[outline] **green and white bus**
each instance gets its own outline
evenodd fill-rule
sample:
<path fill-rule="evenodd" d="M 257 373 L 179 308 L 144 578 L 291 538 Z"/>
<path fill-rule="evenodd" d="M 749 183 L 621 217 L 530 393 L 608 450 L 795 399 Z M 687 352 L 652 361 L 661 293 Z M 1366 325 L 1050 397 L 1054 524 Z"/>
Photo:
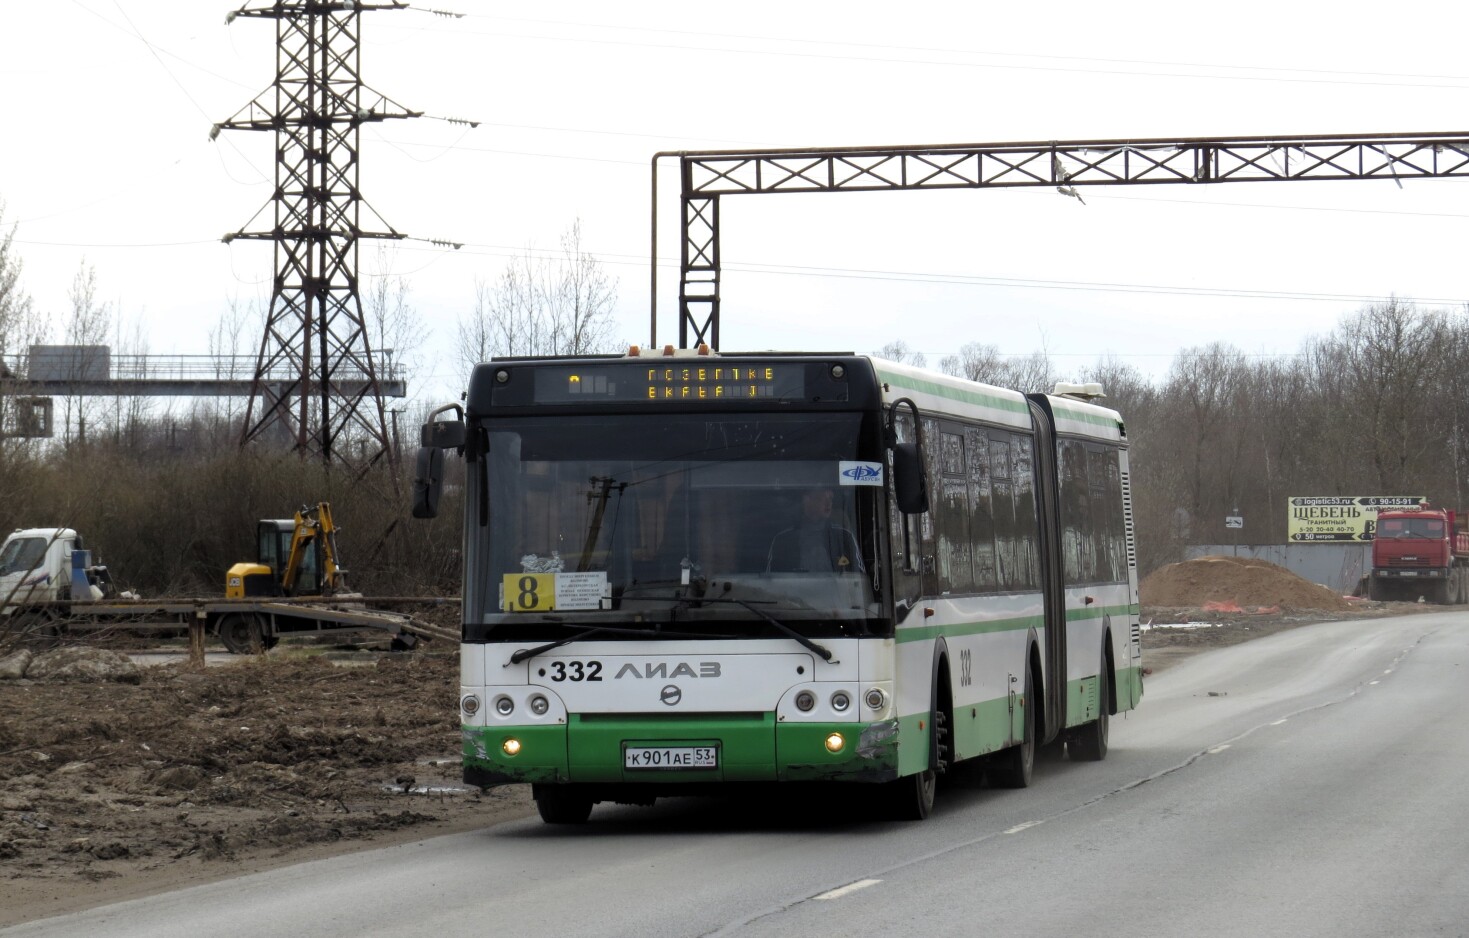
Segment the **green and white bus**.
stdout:
<path fill-rule="evenodd" d="M 437 512 L 445 453 L 463 454 L 465 510 L 461 708 L 465 781 L 482 787 L 529 782 L 544 821 L 581 824 L 597 802 L 650 804 L 659 796 L 709 793 L 718 785 L 844 783 L 864 787 L 898 816 L 921 820 L 931 812 L 937 775 L 979 759 L 992 783 L 1027 787 L 1038 746 L 1063 742 L 1072 759 L 1099 760 L 1107 753 L 1109 716 L 1135 707 L 1142 693 L 1137 587 L 1125 427 L 1117 413 L 1090 402 L 1096 385 L 1028 395 L 853 354 L 734 354 L 633 348 L 627 356 L 495 360 L 476 367 L 463 403 L 439 408 L 424 427 L 413 513 L 430 518 Z"/>

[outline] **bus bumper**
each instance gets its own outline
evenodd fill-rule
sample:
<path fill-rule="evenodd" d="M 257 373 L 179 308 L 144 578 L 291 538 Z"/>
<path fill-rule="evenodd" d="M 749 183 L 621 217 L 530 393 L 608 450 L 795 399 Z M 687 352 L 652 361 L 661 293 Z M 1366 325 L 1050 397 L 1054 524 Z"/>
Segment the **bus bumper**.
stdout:
<path fill-rule="evenodd" d="M 671 723 L 665 719 L 571 715 L 565 725 L 505 727 L 462 727 L 464 781 L 484 788 L 515 783 L 644 784 L 651 786 L 735 782 L 810 781 L 881 783 L 898 778 L 898 721 L 871 723 L 777 723 L 774 714 L 686 719 Z M 625 753 L 631 747 L 696 747 L 714 747 L 719 754 L 714 768 L 638 769 L 627 767 Z"/>

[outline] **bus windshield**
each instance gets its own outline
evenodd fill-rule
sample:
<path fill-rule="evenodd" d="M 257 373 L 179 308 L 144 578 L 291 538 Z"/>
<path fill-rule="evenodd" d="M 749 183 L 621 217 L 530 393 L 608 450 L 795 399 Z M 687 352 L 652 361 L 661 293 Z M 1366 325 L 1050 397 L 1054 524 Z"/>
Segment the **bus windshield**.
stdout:
<path fill-rule="evenodd" d="M 882 492 L 876 433 L 864 433 L 862 413 L 682 414 L 659 413 L 616 417 L 544 416 L 487 420 L 487 524 L 478 535 L 488 539 L 482 622 L 489 624 L 535 620 L 523 613 L 545 611 L 580 621 L 717 621 L 710 631 L 729 632 L 725 625 L 776 618 L 794 623 L 865 620 L 879 615 L 875 582 Z M 871 453 L 858 442 L 871 439 Z"/>

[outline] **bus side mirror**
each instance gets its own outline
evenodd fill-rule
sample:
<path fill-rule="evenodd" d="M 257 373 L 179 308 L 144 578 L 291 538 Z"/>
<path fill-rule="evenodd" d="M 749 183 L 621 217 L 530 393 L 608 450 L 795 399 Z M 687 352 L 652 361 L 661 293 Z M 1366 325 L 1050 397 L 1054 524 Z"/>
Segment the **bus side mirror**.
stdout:
<path fill-rule="evenodd" d="M 920 514 L 930 510 L 925 475 L 920 446 L 915 442 L 894 443 L 892 448 L 894 489 L 899 510 L 905 514 Z"/>
<path fill-rule="evenodd" d="M 466 437 L 466 427 L 458 405 L 447 405 L 435 411 L 421 429 L 421 445 L 417 457 L 416 474 L 413 487 L 412 517 L 424 519 L 436 517 L 443 486 L 444 450 L 449 449 L 463 449 Z M 450 409 L 460 412 L 461 419 L 438 421 L 433 418 Z"/>
<path fill-rule="evenodd" d="M 464 445 L 466 437 L 466 429 L 463 420 L 434 421 L 424 424 L 421 430 L 421 443 L 423 447 L 439 449 L 458 449 Z"/>
<path fill-rule="evenodd" d="M 418 450 L 416 476 L 414 481 L 412 514 L 414 518 L 427 519 L 436 517 L 443 484 L 443 448 L 424 446 Z"/>

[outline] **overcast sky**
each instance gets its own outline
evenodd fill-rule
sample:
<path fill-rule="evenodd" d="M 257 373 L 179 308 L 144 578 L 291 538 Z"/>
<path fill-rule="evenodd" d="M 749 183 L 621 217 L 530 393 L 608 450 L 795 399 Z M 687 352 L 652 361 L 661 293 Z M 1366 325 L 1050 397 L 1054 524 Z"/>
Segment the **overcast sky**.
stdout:
<path fill-rule="evenodd" d="M 401 233 L 464 243 L 457 253 L 412 239 L 381 257 L 364 245 L 364 274 L 405 278 L 425 329 L 417 391 L 432 401 L 458 393 L 455 321 L 473 306 L 475 278 L 493 279 L 514 252 L 555 249 L 560 232 L 581 218 L 584 244 L 618 280 L 620 335 L 648 340 L 649 159 L 656 150 L 923 144 L 1193 136 L 1455 131 L 1467 128 L 1466 5 L 1426 1 L 1405 11 L 1278 0 L 1271 4 L 894 2 L 506 2 L 434 0 L 458 20 L 415 9 L 364 14 L 362 68 L 368 85 L 427 118 L 370 125 L 362 132 L 362 190 L 375 211 Z M 744 197 L 722 204 L 723 347 L 870 351 L 899 338 L 935 363 L 967 342 L 988 342 L 1013 355 L 1046 349 L 1064 372 L 1110 354 L 1160 374 L 1180 349 L 1225 340 L 1253 355 L 1289 354 L 1368 302 L 1391 293 L 1436 308 L 1469 302 L 1463 259 L 1469 192 L 1463 179 L 1087 189 L 1084 204 L 1048 189 Z M 273 22 L 225 17 L 240 4 L 201 0 L 0 0 L 0 68 L 8 130 L 0 147 L 0 198 L 24 265 L 23 286 L 60 324 L 78 267 L 94 266 L 101 295 L 152 353 L 201 353 L 228 303 L 265 305 L 275 262 L 269 244 L 219 238 L 248 226 L 269 200 L 275 171 L 269 133 L 208 132 L 272 84 L 275 67 Z M 678 231 L 670 212 L 661 233 L 659 341 L 675 341 Z M 673 163 L 659 204 L 675 205 Z M 473 131 L 439 117 L 480 120 Z"/>

